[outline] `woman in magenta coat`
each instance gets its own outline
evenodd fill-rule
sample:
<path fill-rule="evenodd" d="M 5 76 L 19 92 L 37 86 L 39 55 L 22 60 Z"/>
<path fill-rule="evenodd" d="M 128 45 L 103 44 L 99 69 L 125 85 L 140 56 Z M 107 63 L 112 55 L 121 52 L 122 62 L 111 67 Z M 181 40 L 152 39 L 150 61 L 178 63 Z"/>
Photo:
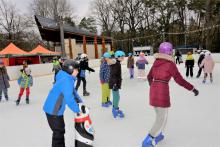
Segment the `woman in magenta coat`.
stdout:
<path fill-rule="evenodd" d="M 164 136 L 162 132 L 166 125 L 168 110 L 171 104 L 170 103 L 169 81 L 173 77 L 174 80 L 181 86 L 190 91 L 194 92 L 195 96 L 197 96 L 199 92 L 194 87 L 194 86 L 189 83 L 185 80 L 183 78 L 179 72 L 176 66 L 175 61 L 172 56 L 172 52 L 173 48 L 172 44 L 168 42 L 163 42 L 165 43 L 161 43 L 159 49 L 159 53 L 155 54 L 156 59 L 147 77 L 149 82 L 150 88 L 150 105 L 154 107 L 156 114 L 156 120 L 154 124 L 149 133 L 145 139 L 142 144 L 142 147 L 151 147 L 156 144 L 160 141 L 163 140 Z"/>

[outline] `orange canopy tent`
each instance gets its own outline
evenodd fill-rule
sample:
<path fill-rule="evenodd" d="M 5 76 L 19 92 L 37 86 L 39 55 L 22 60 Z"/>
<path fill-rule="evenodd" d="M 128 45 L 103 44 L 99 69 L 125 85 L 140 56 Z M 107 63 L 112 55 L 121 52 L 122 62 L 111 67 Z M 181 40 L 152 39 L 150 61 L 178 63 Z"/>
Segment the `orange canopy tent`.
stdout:
<path fill-rule="evenodd" d="M 4 64 L 7 66 L 19 65 L 23 65 L 22 64 L 25 59 L 29 64 L 36 64 L 40 63 L 39 57 L 35 55 L 29 53 L 19 48 L 12 43 L 10 43 L 6 48 L 1 51 L 0 52 L 0 56 L 3 57 Z"/>
<path fill-rule="evenodd" d="M 59 55 L 61 54 L 57 52 L 53 52 L 47 49 L 40 45 L 39 44 L 36 48 L 29 52 L 29 54 L 35 54 L 48 55 Z"/>

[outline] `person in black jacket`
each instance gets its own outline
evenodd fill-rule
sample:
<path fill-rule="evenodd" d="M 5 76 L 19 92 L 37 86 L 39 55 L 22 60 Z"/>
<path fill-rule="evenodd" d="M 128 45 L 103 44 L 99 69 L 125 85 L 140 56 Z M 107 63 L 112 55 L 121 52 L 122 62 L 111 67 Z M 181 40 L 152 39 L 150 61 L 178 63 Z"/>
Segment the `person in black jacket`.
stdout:
<path fill-rule="evenodd" d="M 176 58 L 176 65 L 177 63 L 180 64 L 181 63 L 180 59 L 181 61 L 181 56 L 182 56 L 179 50 L 177 50 L 175 54 Z"/>
<path fill-rule="evenodd" d="M 85 74 L 86 70 L 90 71 L 91 72 L 95 72 L 95 70 L 89 67 L 88 62 L 88 58 L 86 54 L 81 54 L 79 62 L 80 68 L 79 67 L 79 72 L 77 76 L 77 83 L 75 88 L 77 91 L 80 85 L 82 79 L 83 83 L 83 96 L 89 96 L 90 94 L 91 93 L 87 92 L 86 87 L 86 82 L 87 84 L 86 80 L 86 76 Z"/>
<path fill-rule="evenodd" d="M 121 89 L 122 78 L 121 71 L 121 61 L 123 61 L 125 56 L 125 53 L 122 51 L 116 51 L 114 55 L 115 57 L 115 59 L 112 59 L 110 65 L 110 73 L 109 84 L 109 88 L 112 89 L 113 100 L 113 104 L 112 113 L 114 118 L 119 117 L 123 118 L 124 117 L 124 113 L 119 109 L 119 99 L 120 101 L 119 89 Z"/>
<path fill-rule="evenodd" d="M 203 52 L 201 52 L 198 60 L 198 66 L 199 68 L 198 73 L 196 77 L 199 78 L 201 74 L 202 70 L 204 67 L 205 66 L 201 67 L 200 66 L 200 65 L 205 57 L 205 53 Z"/>
<path fill-rule="evenodd" d="M 0 103 L 2 98 L 2 93 L 3 91 L 6 101 L 8 101 L 8 88 L 10 87 L 9 80 L 10 80 L 8 75 L 6 67 L 5 67 L 3 62 L 0 58 Z"/>

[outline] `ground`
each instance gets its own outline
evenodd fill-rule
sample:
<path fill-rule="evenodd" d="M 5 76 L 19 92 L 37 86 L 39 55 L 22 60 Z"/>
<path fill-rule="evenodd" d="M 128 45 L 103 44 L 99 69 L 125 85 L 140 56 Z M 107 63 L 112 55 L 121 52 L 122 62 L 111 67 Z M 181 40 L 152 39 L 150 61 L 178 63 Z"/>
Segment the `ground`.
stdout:
<path fill-rule="evenodd" d="M 186 78 L 200 91 L 199 96 L 195 97 L 193 93 L 179 86 L 172 80 L 170 86 L 172 106 L 169 110 L 167 127 L 165 133 L 165 140 L 158 145 L 160 147 L 220 147 L 220 97 L 219 93 L 220 87 L 220 64 L 216 64 L 214 72 L 214 83 L 202 84 L 202 78 Z M 149 86 L 147 82 L 136 79 L 130 80 L 127 69 L 123 65 L 123 84 L 120 92 L 121 96 L 120 107 L 125 113 L 125 119 L 113 119 L 111 112 L 111 108 L 101 108 L 101 90 L 98 78 L 98 67 L 95 73 L 86 74 L 88 82 L 87 89 L 92 94 L 88 97 L 83 97 L 84 102 L 89 108 L 95 131 L 95 138 L 94 147 L 141 147 L 142 142 L 153 123 L 155 118 L 155 114 L 153 108 L 148 105 Z M 18 86 L 16 81 L 10 82 L 11 86 L 9 90 L 10 102 L 3 100 L 0 104 L 0 147 L 51 147 L 51 131 L 47 123 L 46 116 L 42 110 L 43 104 L 48 93 L 52 86 L 53 76 L 49 76 L 37 77 L 34 78 L 34 85 L 31 89 L 30 104 L 25 104 L 25 97 L 24 95 L 20 105 L 16 107 L 15 102 L 19 91 Z M 74 114 L 67 108 L 65 113 L 66 131 L 65 137 L 67 147 L 74 147 Z M 184 76 L 185 70 L 184 65 L 177 66 Z M 79 91 L 82 96 L 82 86 Z M 151 65 L 148 65 L 147 70 L 148 72 Z M 197 67 L 193 70 L 197 73 Z"/>

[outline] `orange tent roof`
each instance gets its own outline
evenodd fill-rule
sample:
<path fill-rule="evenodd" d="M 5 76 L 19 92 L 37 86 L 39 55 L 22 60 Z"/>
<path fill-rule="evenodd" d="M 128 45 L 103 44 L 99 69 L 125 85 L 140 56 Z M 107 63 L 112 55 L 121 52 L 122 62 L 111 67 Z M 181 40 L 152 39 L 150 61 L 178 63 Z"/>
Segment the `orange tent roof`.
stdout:
<path fill-rule="evenodd" d="M 0 50 L 0 55 L 5 55 L 9 54 L 18 55 L 28 55 L 29 53 L 25 51 L 24 51 L 16 46 L 12 43 L 10 43 L 6 48 L 1 51 Z"/>
<path fill-rule="evenodd" d="M 36 48 L 29 52 L 31 54 L 61 54 L 57 52 L 53 52 L 45 48 L 40 45 L 39 44 Z"/>

